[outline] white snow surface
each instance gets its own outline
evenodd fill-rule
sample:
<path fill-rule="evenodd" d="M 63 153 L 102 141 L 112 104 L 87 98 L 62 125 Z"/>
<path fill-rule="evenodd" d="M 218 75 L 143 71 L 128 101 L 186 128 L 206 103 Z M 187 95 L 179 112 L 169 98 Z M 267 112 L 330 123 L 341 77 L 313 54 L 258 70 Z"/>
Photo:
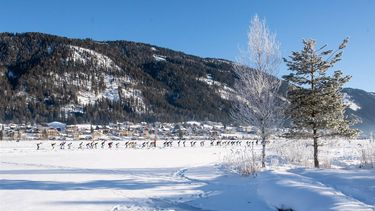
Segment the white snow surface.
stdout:
<path fill-rule="evenodd" d="M 73 54 L 72 58 L 68 58 L 68 62 L 69 60 L 73 60 L 75 62 L 81 62 L 85 64 L 91 60 L 99 66 L 108 69 L 117 70 L 121 70 L 121 68 L 115 64 L 115 62 L 111 59 L 105 55 L 104 55 L 93 50 L 77 46 L 71 45 L 68 46 L 72 49 Z"/>
<path fill-rule="evenodd" d="M 154 54 L 153 56 L 156 61 L 166 61 L 166 56 L 160 55 L 158 55 Z"/>
<path fill-rule="evenodd" d="M 79 91 L 78 96 L 77 96 L 79 104 L 84 105 L 91 104 L 95 104 L 96 101 L 103 98 L 108 99 L 111 101 L 118 101 L 120 97 L 119 96 L 119 82 L 120 80 L 116 78 L 111 75 L 105 75 L 104 78 L 105 89 L 104 91 L 97 94 L 91 90 L 91 86 L 88 86 L 88 91 Z"/>
<path fill-rule="evenodd" d="M 374 171 L 364 170 L 358 171 L 328 170 L 324 171 L 316 170 L 298 170 L 294 171 L 276 171 L 264 172 L 259 183 L 258 193 L 267 203 L 271 207 L 298 210 L 374 210 L 374 201 L 361 201 L 355 198 L 352 193 L 361 188 L 360 193 L 360 198 L 370 194 L 366 190 L 371 188 L 362 187 L 365 185 L 370 185 L 374 183 L 375 179 Z M 344 186 L 337 185 L 339 179 L 343 179 L 341 178 L 346 177 Z M 350 189 L 345 193 L 341 192 L 344 187 Z M 374 196 L 374 189 L 371 194 Z"/>
<path fill-rule="evenodd" d="M 64 111 L 64 112 L 66 116 L 67 119 L 68 115 L 68 114 L 73 113 L 84 113 L 83 106 L 79 105 L 69 104 L 67 105 L 64 106 L 64 108 L 63 106 L 61 110 Z"/>
<path fill-rule="evenodd" d="M 361 109 L 361 107 L 353 101 L 352 97 L 346 93 L 344 93 L 344 104 L 348 106 L 348 107 L 354 111 L 356 111 L 360 109 Z"/>
<path fill-rule="evenodd" d="M 88 82 L 86 91 L 80 91 L 78 94 L 78 102 L 82 105 L 93 104 L 100 99 L 105 98 L 111 101 L 119 101 L 119 96 L 118 89 L 120 81 L 126 83 L 131 83 L 130 77 L 123 78 L 122 80 L 115 78 L 112 74 L 107 74 L 101 77 L 105 78 L 104 79 L 105 89 L 103 92 L 96 94 L 91 89 L 91 84 Z M 72 50 L 73 54 L 71 58 L 68 58 L 68 61 L 80 62 L 84 64 L 92 61 L 98 66 L 104 68 L 108 70 L 121 70 L 121 68 L 114 63 L 110 58 L 93 50 L 88 49 L 81 47 L 70 45 L 69 46 Z"/>
<path fill-rule="evenodd" d="M 320 170 L 303 168 L 290 165 L 280 165 L 261 171 L 255 176 L 241 176 L 231 171 L 223 165 L 223 160 L 233 151 L 245 147 L 211 147 L 208 140 L 205 147 L 178 147 L 175 142 L 171 148 L 162 148 L 162 141 L 157 142 L 157 148 L 124 148 L 124 142 L 120 142 L 120 148 L 77 149 L 80 141 L 72 141 L 72 150 L 51 149 L 51 141 L 42 141 L 41 150 L 35 150 L 37 141 L 0 141 L 0 210 L 192 210 L 276 210 L 276 208 L 290 208 L 294 210 L 375 210 L 375 169 L 337 168 Z M 260 151 L 260 146 L 256 145 L 255 151 Z M 354 147 L 359 142 L 351 142 Z M 338 157 L 348 153 L 344 151 Z M 339 148 L 334 152 L 340 152 Z"/>
<path fill-rule="evenodd" d="M 128 75 L 121 77 L 115 77 L 112 73 L 115 71 L 120 71 L 121 69 L 113 60 L 108 57 L 93 50 L 77 46 L 69 45 L 73 55 L 66 60 L 86 64 L 91 61 L 96 67 L 104 68 L 108 71 L 101 74 L 94 79 L 98 82 L 102 79 L 105 86 L 104 90 L 97 92 L 94 91 L 91 86 L 91 81 L 86 81 L 78 80 L 68 73 L 64 73 L 64 78 L 68 78 L 70 82 L 80 88 L 77 94 L 78 105 L 70 104 L 63 107 L 62 109 L 67 117 L 71 113 L 83 112 L 82 106 L 91 104 L 91 105 L 102 99 L 107 99 L 111 101 L 119 101 L 121 96 L 122 98 L 133 102 L 131 105 L 136 113 L 143 113 L 146 109 L 146 105 L 141 90 L 134 88 L 137 82 Z M 56 75 L 56 79 L 60 79 L 60 76 Z M 137 101 L 137 104 L 133 103 Z"/>
<path fill-rule="evenodd" d="M 209 74 L 207 74 L 206 77 L 200 77 L 196 79 L 199 81 L 201 81 L 205 83 L 210 86 L 217 86 L 216 92 L 220 95 L 220 97 L 227 100 L 231 98 L 230 97 L 235 95 L 235 91 L 231 88 L 225 84 L 215 80 L 213 80 L 212 76 Z"/>
<path fill-rule="evenodd" d="M 57 128 L 55 129 L 59 128 L 63 130 L 65 130 L 66 126 L 66 124 L 64 123 L 59 122 L 55 121 L 53 122 L 47 123 L 48 127 L 53 128 Z"/>

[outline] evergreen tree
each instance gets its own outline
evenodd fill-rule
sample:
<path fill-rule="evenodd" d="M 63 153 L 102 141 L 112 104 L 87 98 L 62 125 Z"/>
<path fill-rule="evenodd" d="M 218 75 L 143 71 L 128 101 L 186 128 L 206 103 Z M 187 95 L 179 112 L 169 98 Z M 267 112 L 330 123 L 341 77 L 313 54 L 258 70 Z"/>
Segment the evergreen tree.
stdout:
<path fill-rule="evenodd" d="M 328 70 L 337 62 L 341 60 L 342 53 L 347 44 L 348 40 L 347 37 L 337 50 L 325 50 L 326 45 L 318 49 L 315 48 L 316 42 L 313 40 L 303 40 L 304 48 L 301 52 L 293 52 L 289 59 L 291 60 L 284 59 L 291 73 L 282 77 L 290 83 L 291 87 L 288 93 L 288 97 L 290 104 L 287 112 L 291 118 L 292 124 L 291 130 L 288 134 L 293 137 L 302 138 L 312 138 L 314 149 L 314 166 L 319 169 L 318 152 L 318 139 L 322 137 L 333 137 L 337 136 L 352 137 L 357 135 L 358 131 L 350 128 L 351 122 L 345 115 L 345 107 L 341 90 L 343 85 L 350 80 L 351 76 L 344 76 L 341 71 L 335 71 L 332 76 L 328 74 Z"/>

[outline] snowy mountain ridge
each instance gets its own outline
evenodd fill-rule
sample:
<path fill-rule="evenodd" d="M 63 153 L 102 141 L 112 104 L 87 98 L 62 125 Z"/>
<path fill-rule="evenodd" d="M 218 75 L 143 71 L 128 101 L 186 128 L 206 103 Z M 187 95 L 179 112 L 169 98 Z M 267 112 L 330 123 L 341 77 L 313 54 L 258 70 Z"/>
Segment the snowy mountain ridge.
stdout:
<path fill-rule="evenodd" d="M 70 123 L 104 123 L 127 120 L 132 121 L 156 121 L 177 122 L 194 120 L 199 121 L 211 120 L 216 122 L 233 123 L 230 114 L 234 92 L 233 85 L 236 77 L 233 70 L 233 62 L 223 59 L 203 58 L 147 44 L 124 41 L 112 41 L 100 42 L 89 39 L 72 39 L 39 33 L 24 33 L 20 34 L 0 33 L 0 88 L 5 91 L 0 93 L 0 111 L 1 121 L 23 122 L 34 121 L 42 122 L 59 121 Z M 375 118 L 374 109 L 375 95 L 362 90 L 352 89 L 344 89 L 346 96 L 345 101 L 349 107 L 348 112 L 361 118 L 363 122 L 358 127 L 367 131 L 375 130 Z M 287 84 L 283 83 L 283 89 L 287 89 Z"/>

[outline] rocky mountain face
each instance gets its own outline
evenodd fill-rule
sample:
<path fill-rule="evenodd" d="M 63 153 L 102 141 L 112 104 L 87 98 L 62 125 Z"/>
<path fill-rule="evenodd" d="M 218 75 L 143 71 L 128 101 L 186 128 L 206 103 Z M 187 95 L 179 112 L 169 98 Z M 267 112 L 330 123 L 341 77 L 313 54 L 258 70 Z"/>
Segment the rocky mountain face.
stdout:
<path fill-rule="evenodd" d="M 231 104 L 230 97 L 235 92 L 232 88 L 235 79 L 232 62 L 222 59 L 202 58 L 147 44 L 123 41 L 111 41 L 101 42 L 88 39 L 72 39 L 39 33 L 24 33 L 20 34 L 0 33 L 0 106 L 0 122 L 42 122 L 55 120 L 70 123 L 92 122 L 96 124 L 119 121 L 168 121 L 203 120 L 220 121 L 226 123 L 232 122 L 230 116 Z M 375 95 L 362 90 L 352 89 L 343 89 L 347 93 L 346 100 L 350 105 L 349 112 L 358 116 L 364 121 L 358 127 L 367 131 L 375 130 Z"/>

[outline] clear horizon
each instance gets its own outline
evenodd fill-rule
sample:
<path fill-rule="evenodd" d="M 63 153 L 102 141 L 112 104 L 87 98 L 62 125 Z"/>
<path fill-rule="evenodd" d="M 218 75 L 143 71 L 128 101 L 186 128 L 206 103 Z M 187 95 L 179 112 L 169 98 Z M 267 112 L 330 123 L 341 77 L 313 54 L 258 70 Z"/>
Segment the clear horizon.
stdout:
<path fill-rule="evenodd" d="M 246 45 L 248 27 L 251 17 L 258 14 L 261 18 L 265 18 L 271 31 L 277 33 L 277 38 L 281 43 L 282 57 L 288 57 L 292 51 L 299 51 L 302 47 L 302 39 L 314 38 L 320 45 L 328 44 L 328 49 L 337 47 L 346 36 L 350 37 L 349 46 L 344 50 L 343 60 L 338 63 L 333 70 L 340 69 L 345 73 L 353 76 L 351 80 L 345 87 L 358 88 L 375 93 L 375 23 L 375 2 L 370 0 L 356 1 L 347 0 L 315 1 L 305 1 L 289 0 L 281 2 L 277 1 L 248 1 L 242 0 L 235 3 L 223 1 L 165 1 L 159 2 L 137 1 L 108 1 L 102 2 L 94 0 L 90 1 L 77 1 L 70 0 L 58 2 L 52 2 L 44 0 L 29 1 L 25 0 L 2 1 L 2 10 L 0 14 L 0 32 L 39 32 L 74 38 L 91 38 L 95 40 L 125 40 L 146 43 L 203 57 L 223 58 L 234 61 L 239 52 L 238 48 Z M 287 73 L 286 67 L 283 63 L 280 68 L 281 75 Z"/>

